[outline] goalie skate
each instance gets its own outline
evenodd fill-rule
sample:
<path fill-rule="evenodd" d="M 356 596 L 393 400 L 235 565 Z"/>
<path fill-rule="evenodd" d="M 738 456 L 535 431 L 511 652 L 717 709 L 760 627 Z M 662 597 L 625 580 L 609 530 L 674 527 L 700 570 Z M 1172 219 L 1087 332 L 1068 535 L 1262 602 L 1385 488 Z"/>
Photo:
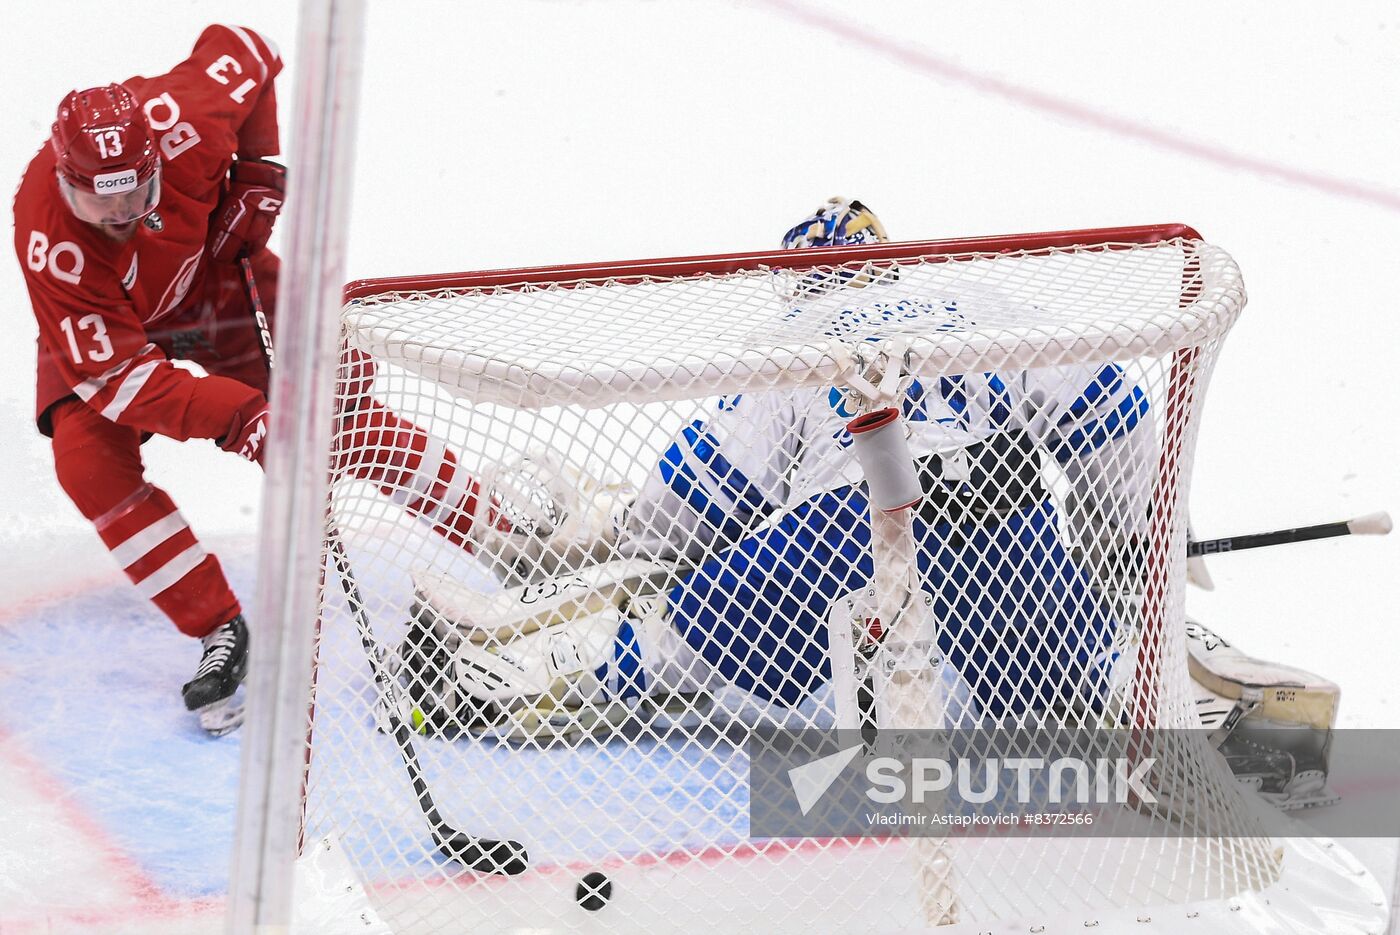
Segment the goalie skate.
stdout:
<path fill-rule="evenodd" d="M 1188 669 L 1195 689 L 1197 714 L 1238 781 L 1283 811 L 1331 805 L 1341 798 L 1327 786 L 1328 761 L 1339 693 L 1337 685 L 1303 670 L 1250 657 L 1196 621 L 1187 620 Z"/>

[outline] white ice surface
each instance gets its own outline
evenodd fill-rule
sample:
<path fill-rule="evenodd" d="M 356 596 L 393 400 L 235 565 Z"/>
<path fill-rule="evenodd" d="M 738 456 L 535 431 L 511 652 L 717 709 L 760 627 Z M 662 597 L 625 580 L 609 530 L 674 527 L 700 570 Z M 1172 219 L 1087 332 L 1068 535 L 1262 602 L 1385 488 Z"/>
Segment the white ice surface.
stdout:
<path fill-rule="evenodd" d="M 601 0 L 371 4 L 349 264 L 352 277 L 764 248 L 829 194 L 863 198 L 902 239 L 1184 220 L 1233 253 L 1252 296 L 1211 384 L 1191 502 L 1197 532 L 1206 537 L 1338 519 L 1400 506 L 1400 394 L 1394 377 L 1400 344 L 1400 9 L 1388 1 L 1319 5 L 1194 0 L 1157 7 L 1093 0 L 1076 4 L 934 4 L 919 0 L 751 0 Z M 203 746 L 185 732 L 176 694 L 193 652 L 134 595 L 53 479 L 48 445 L 32 428 L 34 326 L 15 259 L 0 264 L 0 303 L 9 339 L 0 344 L 0 425 L 8 430 L 0 478 L 0 931 L 215 931 L 230 834 L 235 748 Z M 1343 685 L 1343 726 L 1400 727 L 1394 672 L 1400 611 L 1400 536 L 1325 542 L 1212 558 L 1215 593 L 1192 593 L 1190 611 L 1249 651 L 1318 671 Z M 243 22 L 295 49 L 295 6 L 276 0 L 96 3 L 66 0 L 8 15 L 0 39 L 7 133 L 0 135 L 0 170 L 16 181 L 67 90 L 170 67 L 209 21 Z M 154 440 L 144 448 L 150 471 L 247 588 L 258 492 L 257 470 L 207 445 Z M 1384 875 L 1392 855 L 1385 842 L 1363 842 L 1357 850 Z M 165 837 L 201 834 L 199 853 L 172 852 Z"/>

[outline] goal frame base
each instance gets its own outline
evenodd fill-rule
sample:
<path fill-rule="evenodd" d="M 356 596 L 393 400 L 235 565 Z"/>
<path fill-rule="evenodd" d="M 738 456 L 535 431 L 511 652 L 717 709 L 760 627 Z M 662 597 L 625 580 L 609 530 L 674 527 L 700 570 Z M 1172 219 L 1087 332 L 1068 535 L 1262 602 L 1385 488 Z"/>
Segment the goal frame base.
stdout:
<path fill-rule="evenodd" d="M 1266 888 L 1217 900 L 1006 918 L 994 921 L 964 922 L 927 929 L 940 935 L 1082 935 L 1086 930 L 1204 935 L 1261 935 L 1329 933 L 1363 935 L 1383 932 L 1388 919 L 1387 897 L 1380 881 L 1346 848 L 1329 838 L 1297 837 L 1278 841 L 1284 853 L 1280 878 Z M 708 896 L 673 862 L 649 859 L 635 862 L 619 861 L 602 868 L 611 880 L 620 911 L 589 913 L 573 903 L 574 883 L 594 866 L 542 866 L 509 881 L 479 881 L 459 888 L 439 887 L 433 894 L 435 917 L 470 919 L 500 905 L 502 885 L 511 887 L 510 902 L 528 915 L 533 907 L 553 904 L 552 919 L 569 921 L 568 933 L 653 933 L 651 913 L 694 912 L 693 908 L 649 906 L 647 915 L 626 904 L 629 879 L 658 874 L 682 877 L 672 885 L 691 906 L 735 905 L 733 890 Z M 333 837 L 314 842 L 296 863 L 298 903 L 292 935 L 392 935 L 393 930 L 374 912 L 365 883 L 359 880 Z M 859 838 L 834 848 L 814 842 L 812 848 L 797 847 L 783 858 L 756 866 L 757 849 L 741 847 L 715 854 L 706 866 L 731 858 L 750 886 L 766 887 L 774 874 L 784 877 L 785 888 L 798 885 L 788 870 L 820 876 L 821 866 L 858 855 L 864 845 Z M 773 920 L 726 911 L 725 925 L 732 930 L 775 931 Z M 860 925 L 860 932 L 909 931 L 907 927 L 884 928 L 873 918 Z M 793 931 L 811 931 L 814 921 L 800 914 L 792 919 Z M 714 885 L 732 878 L 700 873 L 698 877 Z M 548 932 L 566 930 L 537 925 L 530 931 Z M 392 883 L 378 887 L 382 894 L 399 888 Z"/>

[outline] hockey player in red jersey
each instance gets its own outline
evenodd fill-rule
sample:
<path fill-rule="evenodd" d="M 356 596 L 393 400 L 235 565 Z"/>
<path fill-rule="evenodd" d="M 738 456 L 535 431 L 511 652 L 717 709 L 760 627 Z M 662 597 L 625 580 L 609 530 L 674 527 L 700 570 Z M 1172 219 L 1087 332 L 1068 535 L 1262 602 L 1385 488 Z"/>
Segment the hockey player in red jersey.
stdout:
<path fill-rule="evenodd" d="M 14 201 L 15 244 L 39 327 L 37 423 L 52 442 L 58 481 L 137 587 L 188 636 L 203 639 L 203 654 L 194 677 L 182 687 L 185 704 L 215 734 L 236 726 L 241 715 L 229 703 L 246 668 L 248 633 L 240 608 L 215 556 L 206 553 L 168 495 L 146 480 L 139 446 L 154 433 L 178 440 L 211 439 L 221 448 L 261 464 L 268 411 L 268 368 L 238 266 L 248 258 L 274 331 L 278 258 L 265 247 L 282 203 L 285 169 L 266 159 L 280 151 L 274 85 L 283 63 L 272 43 L 250 29 L 214 24 L 201 33 L 189 58 L 166 74 L 72 92 L 61 103 L 49 139 L 27 167 Z M 443 445 L 368 398 L 353 411 L 341 413 L 342 429 L 375 443 L 358 445 L 334 467 L 376 484 L 450 540 L 463 545 L 477 507 L 477 486 Z M 353 380 L 373 379 L 367 361 L 347 358 Z M 197 362 L 208 374 L 201 377 L 172 365 L 174 358 Z"/>

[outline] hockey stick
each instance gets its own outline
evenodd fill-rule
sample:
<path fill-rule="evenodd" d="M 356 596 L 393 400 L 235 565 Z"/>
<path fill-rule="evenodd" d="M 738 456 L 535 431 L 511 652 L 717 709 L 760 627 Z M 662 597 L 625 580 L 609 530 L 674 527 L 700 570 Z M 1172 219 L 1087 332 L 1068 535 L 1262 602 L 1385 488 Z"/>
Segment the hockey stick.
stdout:
<path fill-rule="evenodd" d="M 1187 546 L 1187 557 L 1194 557 L 1325 538 L 1353 535 L 1386 535 L 1392 530 L 1391 516 L 1384 512 L 1377 512 L 1349 520 L 1281 530 L 1189 542 Z"/>
<path fill-rule="evenodd" d="M 429 826 L 435 843 L 442 854 L 479 872 L 517 875 L 528 867 L 528 854 L 519 842 L 478 837 L 455 829 L 441 817 L 423 775 L 409 727 L 399 715 L 393 683 L 376 651 L 376 645 L 348 559 L 334 524 L 328 521 L 326 533 L 328 544 L 377 688 L 388 702 L 389 718 L 397 748 L 414 790 L 416 800 Z M 270 329 L 250 261 L 246 255 L 240 255 L 239 262 L 243 283 L 254 317 L 269 373 L 275 360 Z"/>
<path fill-rule="evenodd" d="M 418 803 L 441 853 L 479 872 L 514 875 L 524 871 L 528 865 L 528 852 L 519 842 L 478 837 L 453 828 L 441 817 L 423 775 L 409 727 L 401 716 L 393 683 L 377 653 L 373 636 L 364 611 L 364 606 L 337 531 L 331 524 L 327 530 L 327 537 L 333 559 L 377 687 L 389 703 L 389 719 L 397 747 L 411 781 Z"/>

